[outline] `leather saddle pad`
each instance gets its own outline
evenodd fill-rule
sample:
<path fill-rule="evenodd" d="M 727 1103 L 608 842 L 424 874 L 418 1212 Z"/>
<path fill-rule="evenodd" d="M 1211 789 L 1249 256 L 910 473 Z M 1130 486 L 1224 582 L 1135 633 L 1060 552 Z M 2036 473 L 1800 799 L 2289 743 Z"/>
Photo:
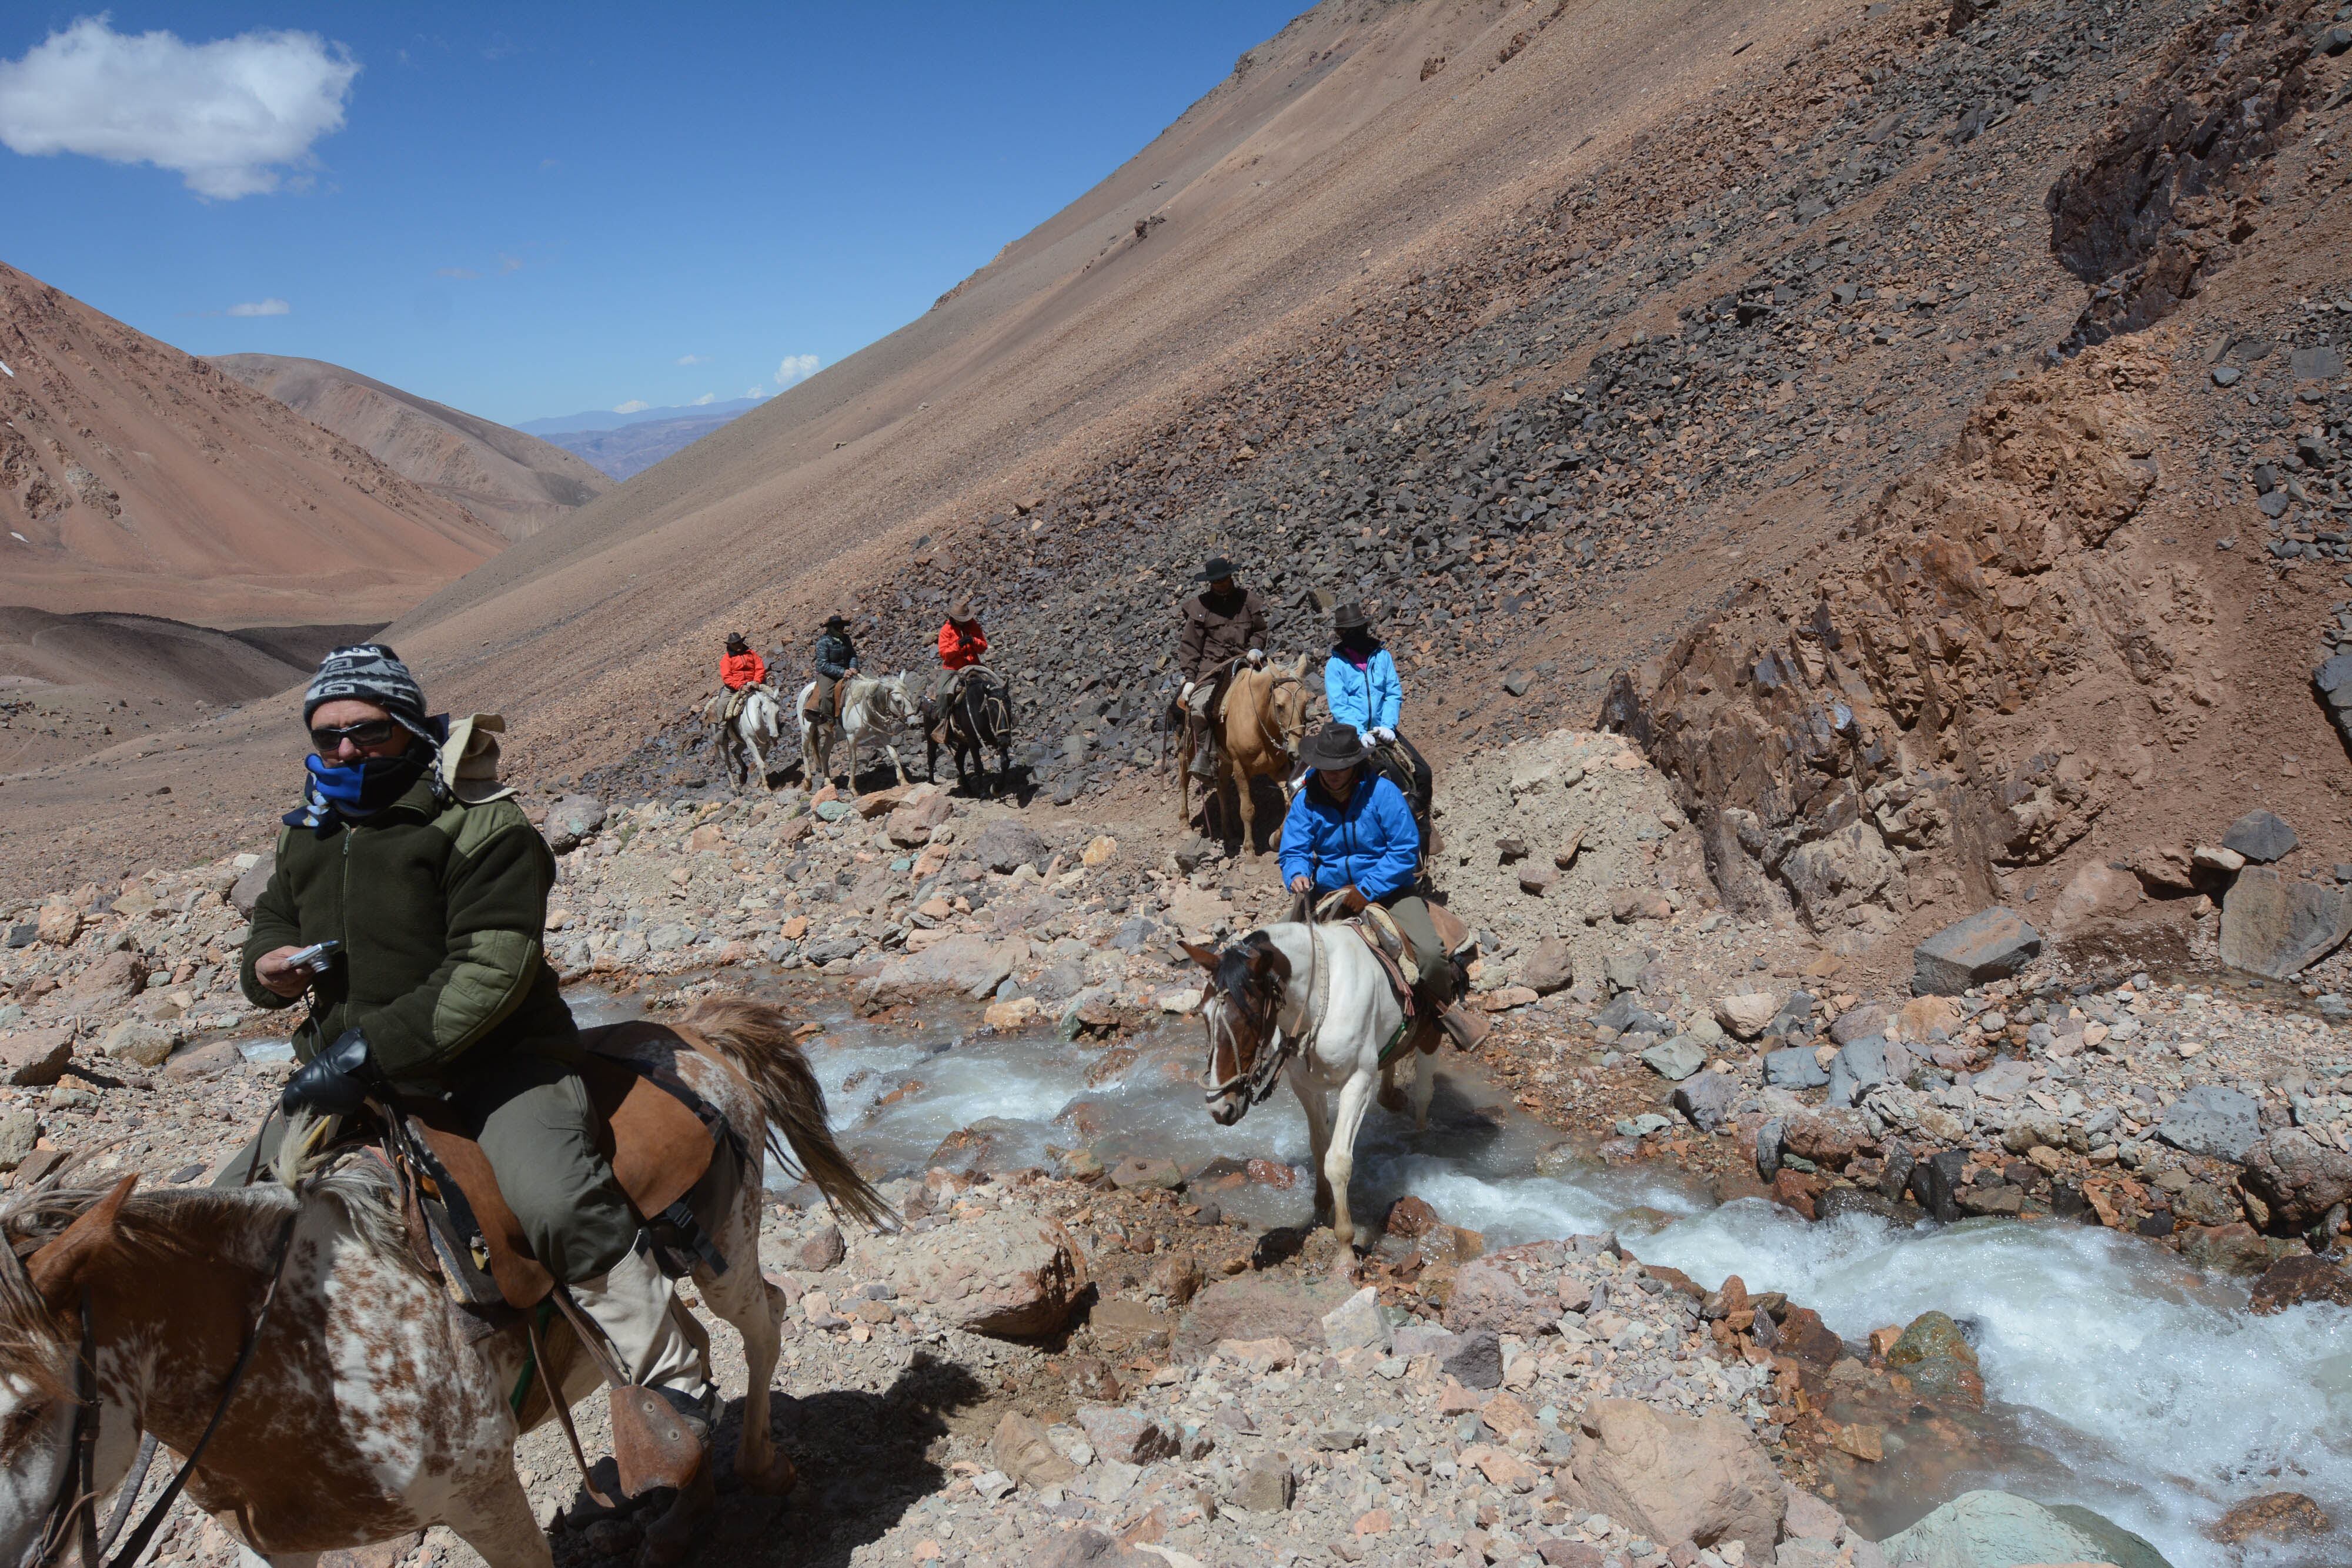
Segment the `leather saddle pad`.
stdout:
<path fill-rule="evenodd" d="M 1405 1017 L 1411 1019 L 1416 1011 L 1412 979 L 1404 970 L 1405 946 L 1391 923 L 1358 917 L 1345 923 L 1360 936 L 1382 969 Z M 1390 944 L 1392 937 L 1397 945 L 1392 948 Z M 1378 906 L 1369 906 L 1366 915 Z"/>
<path fill-rule="evenodd" d="M 623 1061 L 591 1051 L 579 1068 L 600 1121 L 599 1143 L 624 1192 L 641 1218 L 655 1217 L 691 1192 L 710 1166 L 716 1146 L 711 1132 L 693 1108 L 658 1082 Z M 531 1308 L 550 1295 L 554 1282 L 551 1272 L 534 1258 L 478 1143 L 459 1129 L 448 1108 L 436 1103 L 412 1109 L 411 1119 L 472 1210 L 489 1254 L 489 1272 L 509 1305 Z M 638 1021 L 583 1033 L 605 1050 L 658 1041 L 689 1051 L 694 1048 L 662 1025 Z"/>

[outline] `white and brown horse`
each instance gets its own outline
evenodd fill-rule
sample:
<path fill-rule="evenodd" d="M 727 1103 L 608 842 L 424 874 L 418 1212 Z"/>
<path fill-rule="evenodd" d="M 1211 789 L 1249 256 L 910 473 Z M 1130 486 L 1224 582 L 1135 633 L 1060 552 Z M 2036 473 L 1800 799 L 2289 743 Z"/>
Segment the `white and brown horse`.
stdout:
<path fill-rule="evenodd" d="M 1258 854 L 1253 781 L 1263 777 L 1283 785 L 1295 770 L 1297 747 L 1305 730 L 1310 696 L 1303 682 L 1308 659 L 1303 654 L 1292 667 L 1237 668 L 1227 687 L 1219 713 L 1210 721 L 1218 727 L 1216 776 L 1204 794 L 1204 811 L 1208 800 L 1221 800 L 1227 787 L 1234 789 L 1245 853 L 1255 859 Z M 1195 745 L 1194 732 L 1188 724 L 1179 755 L 1180 822 L 1191 822 L 1190 788 Z"/>
<path fill-rule="evenodd" d="M 235 1539 L 280 1568 L 445 1523 L 495 1568 L 548 1568 L 552 1555 L 512 1463 L 515 1437 L 547 1417 L 549 1377 L 575 1400 L 599 1385 L 599 1374 L 560 1320 L 545 1340 L 549 1364 L 514 1408 L 530 1351 L 521 1322 L 476 1341 L 414 1255 L 385 1178 L 362 1161 L 321 1177 L 281 1166 L 277 1179 L 245 1188 L 132 1192 L 128 1178 L 108 1193 L 34 1189 L 0 1210 L 0 1564 L 52 1563 L 71 1551 L 79 1435 L 94 1436 L 86 1509 L 121 1483 L 145 1433 L 185 1456 L 218 1413 L 218 1428 L 188 1479 L 187 1492 Z M 770 1384 L 779 1350 L 779 1302 L 760 1271 L 762 1155 L 772 1124 L 803 1171 L 848 1212 L 882 1222 L 885 1207 L 831 1140 L 821 1091 L 775 1009 L 714 998 L 688 1016 L 676 1046 L 646 1045 L 722 1113 L 750 1156 L 727 1212 L 704 1218 L 727 1268 L 694 1270 L 704 1301 L 742 1334 L 748 1380 L 735 1469 L 748 1486 L 788 1491 L 795 1476 L 769 1434 Z M 683 1500 L 646 1531 L 646 1559 L 672 1563 L 690 1545 L 698 1520 Z M 233 1375 L 249 1337 L 251 1355 L 240 1381 Z"/>
<path fill-rule="evenodd" d="M 747 688 L 741 708 L 733 721 L 717 723 L 714 741 L 727 765 L 733 786 L 740 790 L 756 780 L 763 789 L 767 788 L 768 760 L 786 733 L 782 722 L 782 698 L 772 685 L 762 684 Z"/>
<path fill-rule="evenodd" d="M 1270 1093 L 1277 1077 L 1286 1077 L 1307 1120 L 1318 1220 L 1328 1216 L 1339 1241 L 1351 1245 L 1355 1232 L 1348 1200 L 1356 1137 L 1376 1092 L 1383 1103 L 1398 1105 L 1394 1081 L 1410 1058 L 1413 1077 L 1408 1098 L 1416 1132 L 1425 1131 L 1435 1081 L 1430 1045 L 1435 1025 L 1426 1009 L 1407 1021 L 1384 970 L 1359 936 L 1348 926 L 1285 922 L 1252 931 L 1219 953 L 1188 944 L 1184 949 L 1210 976 L 1202 1011 L 1211 1053 L 1202 1083 L 1213 1120 L 1229 1127 Z"/>
<path fill-rule="evenodd" d="M 851 675 L 840 682 L 838 724 L 813 724 L 809 712 L 817 686 L 814 681 L 803 687 L 797 703 L 804 779 L 811 789 L 832 778 L 831 753 L 835 732 L 847 738 L 849 755 L 846 784 L 856 789 L 859 748 L 869 737 L 878 741 L 888 755 L 899 785 L 910 782 L 894 742 L 923 724 L 922 703 L 913 692 L 908 672 L 890 677 Z"/>

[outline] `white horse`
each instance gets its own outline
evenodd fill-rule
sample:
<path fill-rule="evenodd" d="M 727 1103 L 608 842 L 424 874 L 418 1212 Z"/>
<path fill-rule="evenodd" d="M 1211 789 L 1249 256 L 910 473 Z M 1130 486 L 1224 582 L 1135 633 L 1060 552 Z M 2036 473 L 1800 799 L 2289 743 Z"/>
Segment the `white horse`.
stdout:
<path fill-rule="evenodd" d="M 910 675 L 905 671 L 889 677 L 853 675 L 844 679 L 838 728 L 849 742 L 848 783 L 855 790 L 859 747 L 867 736 L 874 736 L 888 754 L 899 785 L 910 782 L 895 746 L 895 739 L 922 724 L 921 705 L 910 689 Z M 795 708 L 800 716 L 800 736 L 805 781 L 814 788 L 820 778 L 832 778 L 831 751 L 835 726 L 812 724 L 807 714 L 817 685 L 813 681 L 803 687 Z"/>
<path fill-rule="evenodd" d="M 1339 1241 L 1352 1245 L 1355 1232 L 1348 1203 L 1355 1139 L 1376 1089 L 1383 1103 L 1400 1109 L 1393 1078 L 1410 1055 L 1414 1074 L 1409 1097 L 1416 1132 L 1424 1131 L 1435 1082 L 1432 1056 L 1423 1046 L 1433 1042 L 1434 1016 L 1424 1005 L 1406 1019 L 1380 963 L 1352 928 L 1286 921 L 1252 931 L 1220 953 L 1186 943 L 1185 951 L 1211 975 L 1202 1010 L 1211 1053 L 1202 1082 L 1213 1120 L 1229 1127 L 1271 1092 L 1277 1074 L 1287 1077 L 1308 1122 L 1318 1219 L 1328 1215 Z"/>
<path fill-rule="evenodd" d="M 736 789 L 741 789 L 755 779 L 767 789 L 767 757 L 783 737 L 781 695 L 772 685 L 762 684 L 749 687 L 740 711 L 732 723 L 719 726 L 714 740 L 726 762 Z"/>

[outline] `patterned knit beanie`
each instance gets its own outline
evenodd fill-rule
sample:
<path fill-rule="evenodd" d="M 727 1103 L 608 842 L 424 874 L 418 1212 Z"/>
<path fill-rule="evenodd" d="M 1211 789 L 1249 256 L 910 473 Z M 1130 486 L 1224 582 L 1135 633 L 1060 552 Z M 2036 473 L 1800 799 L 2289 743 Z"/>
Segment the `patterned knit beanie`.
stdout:
<path fill-rule="evenodd" d="M 361 700 L 380 706 L 410 731 L 431 739 L 424 695 L 413 674 L 388 644 L 364 643 L 334 649 L 325 656 L 306 692 L 303 711 L 306 726 L 322 705 L 340 700 Z"/>

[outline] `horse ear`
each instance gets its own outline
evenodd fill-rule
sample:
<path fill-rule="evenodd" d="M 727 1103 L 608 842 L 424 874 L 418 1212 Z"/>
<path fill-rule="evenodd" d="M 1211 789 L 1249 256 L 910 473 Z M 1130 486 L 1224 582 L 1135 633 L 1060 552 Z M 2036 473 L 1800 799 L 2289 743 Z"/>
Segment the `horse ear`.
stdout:
<path fill-rule="evenodd" d="M 1293 679 L 1303 679 L 1307 671 L 1309 664 L 1309 655 L 1302 653 L 1297 661 L 1293 670 Z"/>
<path fill-rule="evenodd" d="M 1188 942 L 1181 942 L 1181 946 L 1185 953 L 1202 968 L 1213 974 L 1218 966 L 1218 956 L 1209 948 Z"/>
<path fill-rule="evenodd" d="M 137 1173 L 125 1176 L 105 1197 L 75 1219 L 62 1233 L 33 1253 L 25 1265 L 34 1289 L 53 1312 L 65 1313 L 87 1270 L 116 1241 L 119 1212 L 138 1180 Z"/>

